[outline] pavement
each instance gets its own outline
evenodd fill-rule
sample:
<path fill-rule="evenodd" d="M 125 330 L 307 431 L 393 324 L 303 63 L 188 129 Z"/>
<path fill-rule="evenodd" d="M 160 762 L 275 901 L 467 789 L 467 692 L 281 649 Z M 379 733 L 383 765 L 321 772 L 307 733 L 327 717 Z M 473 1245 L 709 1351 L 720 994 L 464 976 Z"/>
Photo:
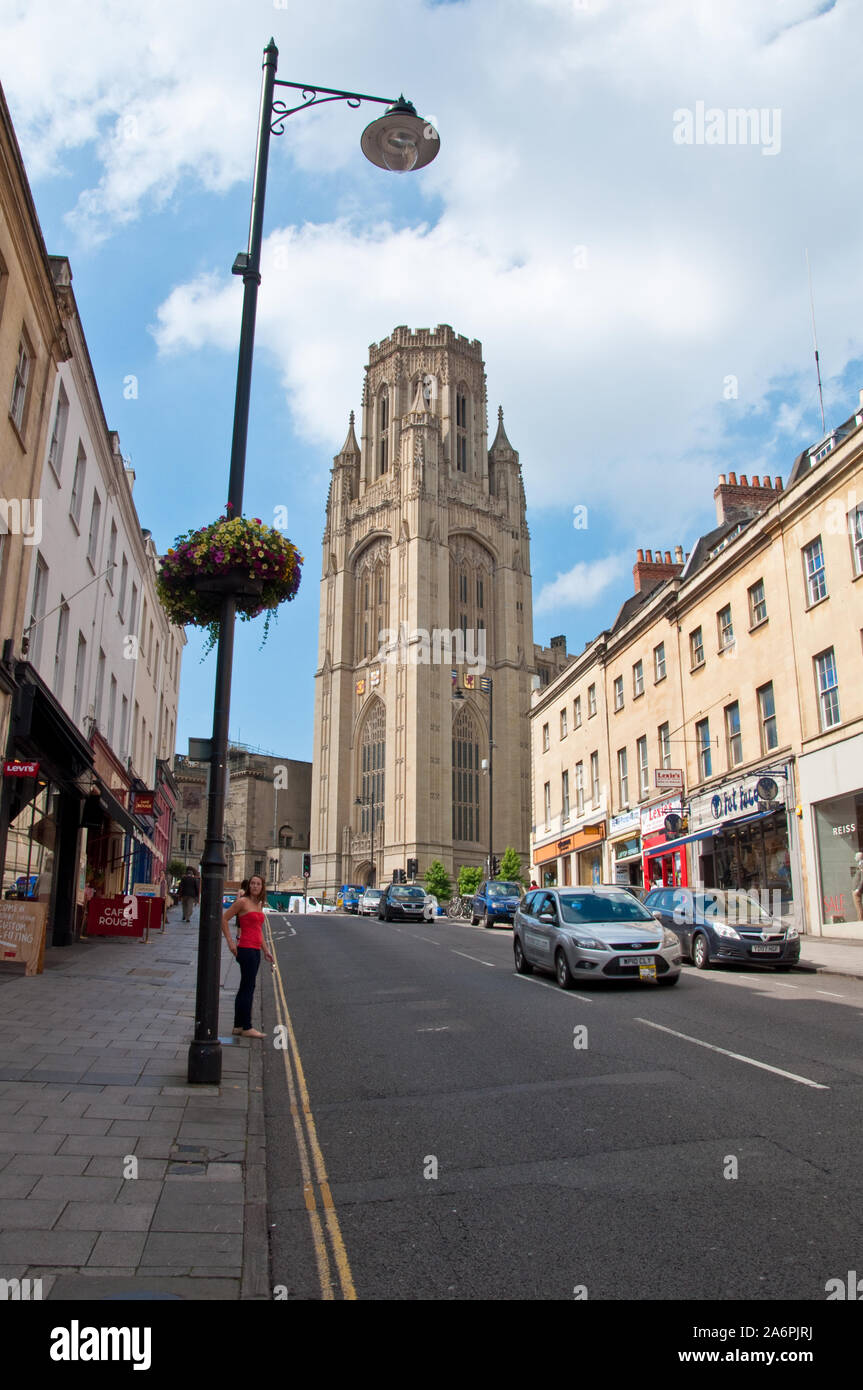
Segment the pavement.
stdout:
<path fill-rule="evenodd" d="M 148 941 L 98 938 L 47 950 L 43 975 L 25 979 L 21 966 L 0 968 L 0 1279 L 42 1279 L 42 1298 L 77 1300 L 152 1296 L 199 1300 L 269 1299 L 261 1041 L 231 1037 L 238 970 L 228 951 L 222 951 L 220 1028 L 223 1044 L 222 1084 L 191 1087 L 187 1082 L 188 1046 L 193 1034 L 199 911 L 184 925 L 180 906 L 169 910 L 167 927 Z M 255 1026 L 260 1027 L 262 975 L 255 999 Z"/>
<path fill-rule="evenodd" d="M 834 938 L 802 935 L 800 963 L 798 968 L 814 970 L 826 974 L 850 976 L 859 979 L 863 979 L 863 940 L 857 942 Z"/>

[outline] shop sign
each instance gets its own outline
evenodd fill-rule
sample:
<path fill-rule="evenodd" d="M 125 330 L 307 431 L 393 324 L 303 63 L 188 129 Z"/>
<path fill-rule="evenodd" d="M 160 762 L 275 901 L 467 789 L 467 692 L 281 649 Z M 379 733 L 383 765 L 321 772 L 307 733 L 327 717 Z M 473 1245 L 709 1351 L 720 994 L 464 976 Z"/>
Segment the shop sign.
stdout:
<path fill-rule="evenodd" d="M 609 825 L 609 839 L 613 838 L 639 828 L 641 824 L 641 813 L 638 807 L 611 818 Z"/>
<path fill-rule="evenodd" d="M 0 904 L 0 959 L 5 962 L 19 961 L 25 963 L 25 976 L 34 976 L 43 970 L 47 913 L 47 904 L 30 901 L 1 899 Z"/>
<path fill-rule="evenodd" d="M 133 805 L 132 809 L 134 814 L 148 816 L 154 816 L 155 800 L 155 791 L 135 791 L 133 794 Z"/>
<path fill-rule="evenodd" d="M 9 762 L 4 762 L 3 768 L 4 776 L 11 777 L 36 778 L 38 774 L 40 765 L 39 762 L 28 762 L 13 761 Z"/>
<path fill-rule="evenodd" d="M 682 815 L 682 800 L 679 796 L 674 798 L 663 800 L 642 808 L 641 813 L 641 831 L 642 837 L 650 834 L 665 833 L 665 818 L 671 814 Z"/>
<path fill-rule="evenodd" d="M 691 798 L 689 805 L 689 823 L 691 831 L 696 831 L 755 814 L 766 807 L 758 792 L 765 790 L 764 783 L 766 779 L 762 773 L 754 773 Z M 786 784 L 784 777 L 777 780 L 770 778 L 775 795 L 768 804 L 772 807 L 785 804 Z"/>
<path fill-rule="evenodd" d="M 157 929 L 161 926 L 162 912 L 161 899 L 128 895 L 115 895 L 111 897 L 93 897 L 88 904 L 86 923 L 86 936 L 122 936 L 148 939 L 149 928 Z"/>
<path fill-rule="evenodd" d="M 669 788 L 682 788 L 683 784 L 683 773 L 681 769 L 663 768 L 657 768 L 655 771 L 655 785 L 658 789 Z"/>
<path fill-rule="evenodd" d="M 640 841 L 638 837 L 628 839 L 619 841 L 614 846 L 614 854 L 616 860 L 627 859 L 637 857 L 640 853 Z"/>

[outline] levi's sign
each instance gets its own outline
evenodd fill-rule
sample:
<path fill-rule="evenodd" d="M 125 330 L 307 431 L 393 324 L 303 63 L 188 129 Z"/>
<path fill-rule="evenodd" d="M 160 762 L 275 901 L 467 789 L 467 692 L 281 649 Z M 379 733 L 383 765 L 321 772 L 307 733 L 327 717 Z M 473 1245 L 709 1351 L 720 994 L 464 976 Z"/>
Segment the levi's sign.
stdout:
<path fill-rule="evenodd" d="M 34 778 L 38 775 L 39 767 L 39 762 L 28 762 L 13 761 L 9 762 L 4 762 L 3 767 L 4 776 L 12 776 Z"/>

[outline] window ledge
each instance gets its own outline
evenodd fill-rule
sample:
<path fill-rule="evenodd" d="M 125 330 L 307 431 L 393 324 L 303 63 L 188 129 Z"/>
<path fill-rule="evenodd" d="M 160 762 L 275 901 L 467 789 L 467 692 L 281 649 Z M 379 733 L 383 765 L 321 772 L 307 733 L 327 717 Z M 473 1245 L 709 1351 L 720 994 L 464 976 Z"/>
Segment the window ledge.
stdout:
<path fill-rule="evenodd" d="M 77 535 L 81 534 L 79 525 L 78 520 L 70 510 L 68 514 L 70 520 L 73 525 L 75 531 Z"/>
<path fill-rule="evenodd" d="M 820 598 L 808 603 L 805 607 L 804 611 L 808 612 L 826 602 L 830 597 L 829 592 Z"/>
<path fill-rule="evenodd" d="M 690 667 L 690 674 L 694 674 L 694 673 L 703 669 L 706 667 L 706 661 L 702 660 L 701 662 L 695 664 Z"/>
<path fill-rule="evenodd" d="M 643 697 L 646 691 L 642 690 L 633 694 L 633 701 Z"/>
<path fill-rule="evenodd" d="M 656 676 L 654 680 L 654 685 L 658 684 L 667 679 L 667 672 L 659 676 Z"/>
<path fill-rule="evenodd" d="M 750 633 L 754 632 L 767 625 L 769 621 L 769 617 L 766 617 L 751 625 L 748 630 Z"/>
<path fill-rule="evenodd" d="M 717 648 L 717 655 L 721 657 L 722 656 L 730 653 L 734 653 L 736 648 L 736 639 L 734 639 L 728 643 Z"/>

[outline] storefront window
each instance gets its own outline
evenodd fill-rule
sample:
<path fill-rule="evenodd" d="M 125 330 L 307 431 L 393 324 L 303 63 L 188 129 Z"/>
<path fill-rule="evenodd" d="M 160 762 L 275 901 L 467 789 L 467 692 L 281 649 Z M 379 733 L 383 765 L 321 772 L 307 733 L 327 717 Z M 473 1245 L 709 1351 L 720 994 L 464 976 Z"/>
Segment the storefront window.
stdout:
<path fill-rule="evenodd" d="M 542 887 L 557 887 L 557 864 L 555 860 L 549 864 L 542 867 Z"/>
<path fill-rule="evenodd" d="M 12 785 L 10 792 L 10 821 L 3 872 L 3 896 L 50 903 L 54 868 L 55 823 L 54 814 L 56 791 L 52 784 L 41 779 L 21 778 Z"/>
<path fill-rule="evenodd" d="M 863 850 L 863 789 L 848 795 L 816 804 L 814 810 L 823 925 L 863 920 L 863 909 L 860 895 L 854 896 L 855 879 L 861 866 L 854 856 Z"/>

